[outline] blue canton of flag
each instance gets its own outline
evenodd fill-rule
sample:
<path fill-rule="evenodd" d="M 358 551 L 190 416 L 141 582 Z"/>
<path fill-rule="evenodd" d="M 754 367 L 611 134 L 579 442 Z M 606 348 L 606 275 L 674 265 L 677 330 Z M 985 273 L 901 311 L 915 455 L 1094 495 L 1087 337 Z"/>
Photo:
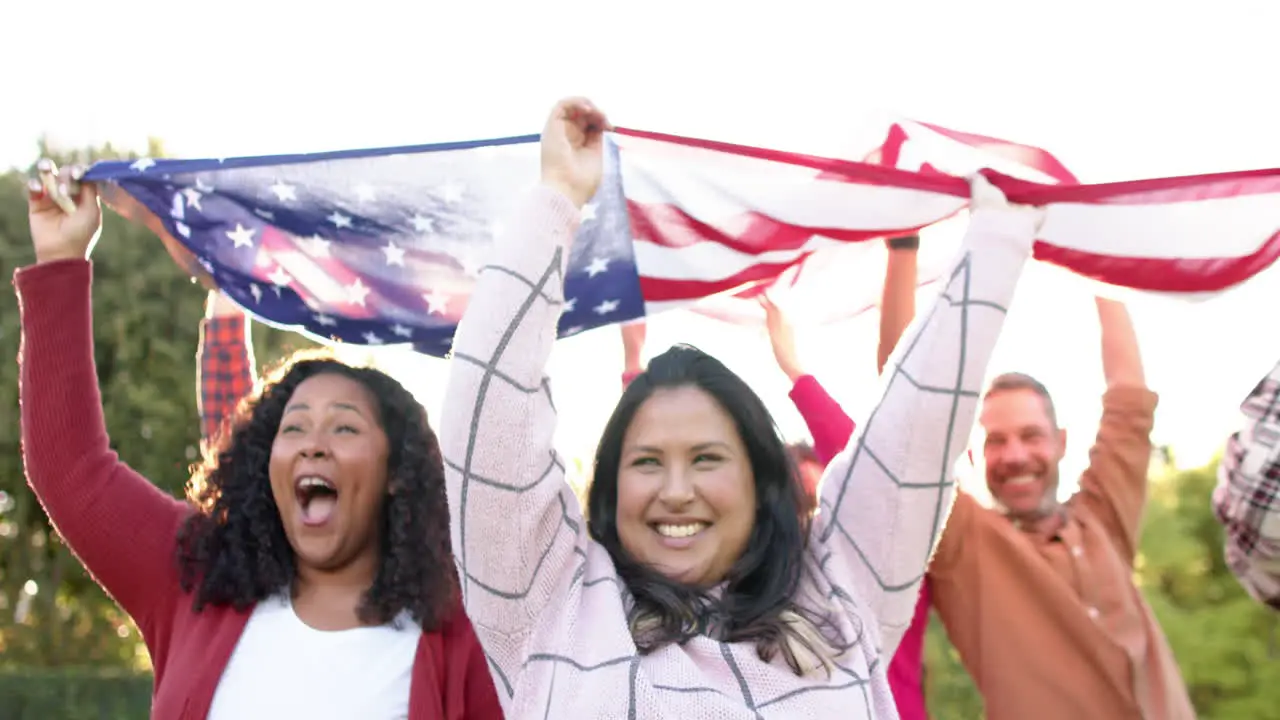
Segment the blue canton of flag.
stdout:
<path fill-rule="evenodd" d="M 191 252 L 224 292 L 261 321 L 323 339 L 366 345 L 411 344 L 420 353 L 445 357 L 478 275 L 520 194 L 539 176 L 537 135 L 470 142 L 299 155 L 197 160 L 144 159 L 97 163 L 85 177 L 102 184 L 107 203 L 164 232 Z M 570 255 L 560 333 L 562 337 L 645 315 L 616 146 L 610 138 L 606 145 L 604 177 L 596 197 L 583 208 L 582 222 Z"/>

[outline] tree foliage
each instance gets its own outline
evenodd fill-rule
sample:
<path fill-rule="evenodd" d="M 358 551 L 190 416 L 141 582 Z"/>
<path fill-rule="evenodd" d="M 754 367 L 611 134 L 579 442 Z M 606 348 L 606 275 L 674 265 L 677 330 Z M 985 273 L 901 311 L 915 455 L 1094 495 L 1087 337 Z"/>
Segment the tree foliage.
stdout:
<path fill-rule="evenodd" d="M 205 295 L 170 259 L 156 236 L 107 210 L 103 234 L 94 254 L 95 358 L 112 446 L 126 462 L 168 492 L 181 496 L 199 447 L 194 358 Z M 0 292 L 0 356 L 8 359 L 0 365 L 0 666 L 48 667 L 81 664 L 128 667 L 146 663 L 135 627 L 93 582 L 58 539 L 26 483 L 21 464 L 18 395 L 19 318 L 15 294 Z M 34 261 L 27 224 L 24 185 L 27 173 L 15 171 L 0 176 L 0 265 L 7 273 Z M 255 340 L 260 360 L 273 360 L 288 347 L 309 344 L 301 338 L 259 326 Z M 72 153 L 48 152 L 55 160 L 87 162 L 120 155 L 108 147 Z M 151 153 L 159 154 L 163 148 L 152 142 Z"/>

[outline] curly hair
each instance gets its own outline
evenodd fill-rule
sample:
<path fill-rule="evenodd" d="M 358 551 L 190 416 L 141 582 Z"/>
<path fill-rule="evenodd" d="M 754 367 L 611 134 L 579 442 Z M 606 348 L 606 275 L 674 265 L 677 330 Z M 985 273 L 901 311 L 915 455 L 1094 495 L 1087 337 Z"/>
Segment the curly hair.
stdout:
<path fill-rule="evenodd" d="M 378 421 L 388 440 L 388 494 L 378 523 L 381 557 L 376 574 L 357 611 L 361 621 L 371 624 L 389 623 L 404 610 L 426 631 L 435 630 L 450 614 L 458 599 L 458 581 L 452 555 L 442 459 L 435 433 L 429 426 L 425 410 L 401 384 L 377 369 L 346 365 L 323 351 L 305 351 L 288 358 L 267 375 L 256 396 L 242 401 L 230 429 L 215 441 L 194 473 L 186 494 L 196 511 L 185 520 L 178 534 L 177 557 L 183 591 L 193 593 L 196 613 L 208 606 L 231 606 L 241 611 L 297 582 L 295 553 L 287 538 L 269 481 L 269 458 L 287 401 L 303 381 L 321 374 L 337 374 L 359 382 L 376 398 Z"/>

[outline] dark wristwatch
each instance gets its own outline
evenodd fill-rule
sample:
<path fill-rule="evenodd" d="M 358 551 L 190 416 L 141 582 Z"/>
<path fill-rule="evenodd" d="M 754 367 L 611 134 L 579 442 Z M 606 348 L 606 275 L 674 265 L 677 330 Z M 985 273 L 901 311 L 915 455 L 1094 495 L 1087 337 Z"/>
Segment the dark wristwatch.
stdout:
<path fill-rule="evenodd" d="M 889 248 L 893 250 L 914 250 L 919 248 L 919 235 L 910 235 L 892 238 L 888 242 Z"/>

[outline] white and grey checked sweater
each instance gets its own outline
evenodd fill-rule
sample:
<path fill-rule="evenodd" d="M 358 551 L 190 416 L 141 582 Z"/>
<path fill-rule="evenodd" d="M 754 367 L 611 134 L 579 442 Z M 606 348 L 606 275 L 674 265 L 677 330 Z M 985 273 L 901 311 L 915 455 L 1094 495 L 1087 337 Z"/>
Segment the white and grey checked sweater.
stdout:
<path fill-rule="evenodd" d="M 762 662 L 751 644 L 725 644 L 703 637 L 640 657 L 628 629 L 625 594 L 608 553 L 587 536 L 583 518 L 553 445 L 556 415 L 546 368 L 563 303 L 563 277 L 579 215 L 568 199 L 542 186 L 526 197 L 510 233 L 499 241 L 494 263 L 484 268 L 454 340 L 452 365 L 440 429 L 448 485 L 453 545 L 463 580 L 464 603 L 486 653 L 509 720 L 541 718 L 719 720 L 897 718 L 886 675 L 887 664 L 912 616 L 924 570 L 949 513 L 954 491 L 950 469 L 966 447 L 987 365 L 1034 238 L 1033 221 L 1022 213 L 1001 209 L 976 211 L 969 232 L 938 301 L 900 343 L 884 377 L 882 400 L 827 471 L 805 564 L 800 603 L 831 618 L 846 651 L 835 660 L 835 672 L 796 676 L 782 661 Z"/>

